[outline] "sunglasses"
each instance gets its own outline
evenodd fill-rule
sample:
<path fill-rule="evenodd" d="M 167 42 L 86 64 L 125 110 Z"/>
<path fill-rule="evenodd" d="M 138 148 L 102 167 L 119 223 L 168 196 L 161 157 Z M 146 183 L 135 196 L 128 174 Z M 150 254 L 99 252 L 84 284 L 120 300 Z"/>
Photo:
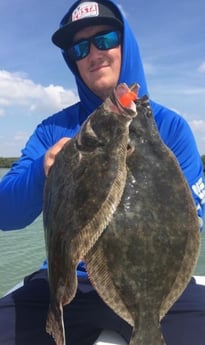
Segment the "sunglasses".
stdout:
<path fill-rule="evenodd" d="M 73 44 L 68 50 L 68 55 L 71 59 L 75 61 L 80 60 L 88 56 L 90 49 L 91 42 L 97 49 L 102 50 L 107 50 L 115 48 L 120 45 L 121 39 L 121 33 L 118 31 L 111 31 L 107 32 L 102 32 L 95 35 L 86 39 L 83 39 Z"/>

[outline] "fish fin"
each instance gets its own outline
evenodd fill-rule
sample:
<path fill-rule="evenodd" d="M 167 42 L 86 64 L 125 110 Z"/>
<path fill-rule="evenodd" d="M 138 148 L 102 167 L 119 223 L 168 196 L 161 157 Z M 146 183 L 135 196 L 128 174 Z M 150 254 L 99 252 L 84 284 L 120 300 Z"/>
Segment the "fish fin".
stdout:
<path fill-rule="evenodd" d="M 65 338 L 65 334 L 63 318 L 63 311 L 61 306 L 56 306 L 58 305 L 52 306 L 50 305 L 49 307 L 47 320 L 46 325 L 46 332 L 52 336 L 56 343 L 56 345 L 66 345 Z"/>
<path fill-rule="evenodd" d="M 132 326 L 135 325 L 131 315 L 128 310 L 121 298 L 120 293 L 115 285 L 106 262 L 106 258 L 103 252 L 103 249 L 96 244 L 88 253 L 85 258 L 86 267 L 87 273 L 88 271 L 89 278 L 93 286 L 96 290 L 99 295 L 106 304 L 118 315 Z"/>
<path fill-rule="evenodd" d="M 50 278 L 49 277 L 50 295 L 50 303 L 47 320 L 46 327 L 46 331 L 52 336 L 56 343 L 56 345 L 66 345 L 65 339 L 65 335 L 63 315 L 63 306 L 70 303 L 74 297 L 76 293 L 77 287 L 77 279 L 75 270 L 76 266 L 74 265 L 68 260 L 68 264 L 70 262 L 70 266 L 65 265 L 65 268 L 62 264 L 61 268 L 66 274 L 59 273 L 59 277 L 57 276 L 57 272 L 55 271 L 49 274 Z"/>
<path fill-rule="evenodd" d="M 181 263 L 180 269 L 172 286 L 168 294 L 164 299 L 161 304 L 160 311 L 160 319 L 162 319 L 171 307 L 179 297 L 185 289 L 190 281 L 195 267 L 197 262 L 200 251 L 200 243 L 201 239 L 199 230 L 194 232 L 190 232 L 189 237 L 188 241 L 187 239 L 186 250 L 183 259 Z M 189 265 L 186 263 L 189 262 Z M 192 253 L 192 255 L 189 254 Z"/>
<path fill-rule="evenodd" d="M 153 325 L 144 323 L 144 325 L 142 329 L 135 327 L 133 329 L 129 345 L 142 345 L 140 344 L 147 345 L 151 345 L 149 344 L 156 345 L 166 345 L 165 342 L 164 338 L 160 329 L 160 325 L 159 327 L 153 327 Z"/>

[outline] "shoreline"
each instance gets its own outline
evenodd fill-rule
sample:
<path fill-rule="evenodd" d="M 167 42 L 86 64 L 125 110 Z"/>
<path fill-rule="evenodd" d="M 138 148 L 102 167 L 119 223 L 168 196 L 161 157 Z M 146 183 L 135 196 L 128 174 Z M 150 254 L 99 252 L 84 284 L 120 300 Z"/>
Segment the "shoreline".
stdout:
<path fill-rule="evenodd" d="M 0 157 L 0 168 L 6 168 L 10 169 L 13 163 L 18 160 L 18 157 Z"/>

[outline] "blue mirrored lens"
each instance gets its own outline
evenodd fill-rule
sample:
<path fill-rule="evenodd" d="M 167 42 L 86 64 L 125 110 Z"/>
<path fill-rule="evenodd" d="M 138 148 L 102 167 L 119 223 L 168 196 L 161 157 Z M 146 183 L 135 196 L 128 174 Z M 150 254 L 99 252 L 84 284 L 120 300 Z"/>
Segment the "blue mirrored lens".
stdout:
<path fill-rule="evenodd" d="M 119 31 L 109 31 L 111 32 L 102 33 L 98 34 L 87 39 L 84 39 L 74 44 L 68 49 L 68 53 L 71 59 L 76 60 L 76 61 L 84 58 L 89 54 L 90 48 L 90 44 L 93 43 L 96 48 L 100 50 L 108 50 L 117 47 L 120 43 L 121 36 Z"/>
<path fill-rule="evenodd" d="M 70 49 L 71 54 L 74 59 L 74 60 L 78 60 L 83 58 L 87 56 L 89 52 L 90 48 L 90 42 L 89 44 L 88 40 L 84 40 L 80 42 L 73 45 Z"/>
<path fill-rule="evenodd" d="M 113 32 L 109 32 L 105 34 L 99 35 L 93 37 L 93 42 L 96 48 L 100 49 L 101 50 L 106 50 L 111 49 L 118 46 L 120 42 L 119 33 L 114 31 Z"/>

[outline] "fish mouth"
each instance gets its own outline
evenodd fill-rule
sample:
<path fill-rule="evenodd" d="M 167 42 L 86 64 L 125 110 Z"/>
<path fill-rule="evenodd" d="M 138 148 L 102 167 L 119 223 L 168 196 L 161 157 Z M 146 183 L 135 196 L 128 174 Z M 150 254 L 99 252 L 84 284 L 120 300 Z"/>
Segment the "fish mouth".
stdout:
<path fill-rule="evenodd" d="M 136 84 L 132 84 L 130 88 L 128 87 L 126 83 L 121 83 L 113 90 L 113 94 L 111 95 L 111 99 L 114 104 L 115 104 L 120 111 L 125 111 L 127 116 L 128 116 L 129 113 L 131 118 L 132 118 L 134 114 L 135 116 L 137 115 L 136 110 L 136 104 L 135 102 L 137 98 L 138 88 L 139 90 L 139 85 L 135 83 Z M 130 99 L 130 92 L 132 96 Z"/>
<path fill-rule="evenodd" d="M 134 144 L 133 146 L 130 139 L 128 140 L 127 149 L 127 156 L 131 155 L 134 151 L 135 149 Z"/>

